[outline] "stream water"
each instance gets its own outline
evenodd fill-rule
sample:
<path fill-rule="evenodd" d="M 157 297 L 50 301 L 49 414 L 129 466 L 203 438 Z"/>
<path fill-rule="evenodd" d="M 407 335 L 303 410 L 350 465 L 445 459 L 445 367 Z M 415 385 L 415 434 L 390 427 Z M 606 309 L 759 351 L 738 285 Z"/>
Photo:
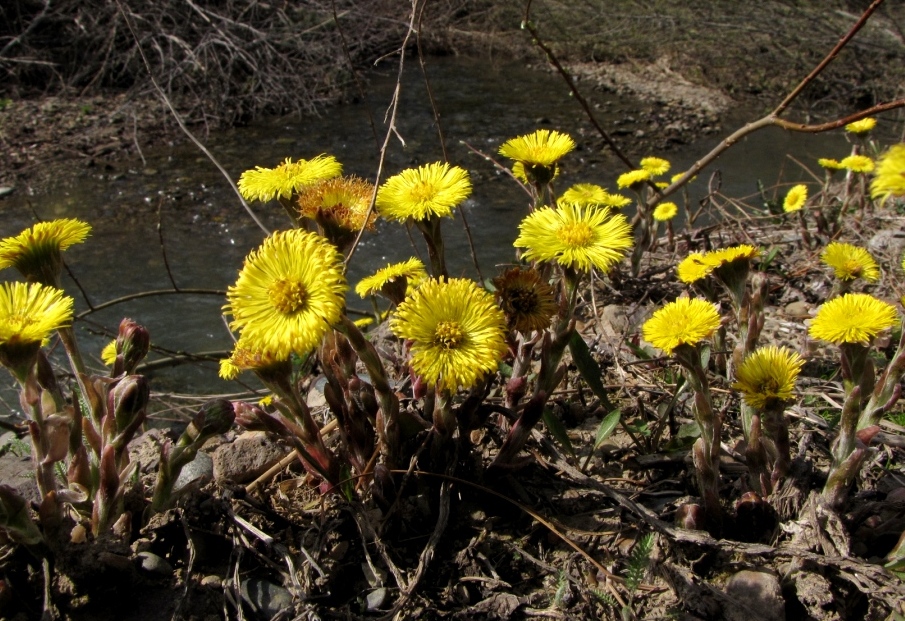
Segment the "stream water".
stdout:
<path fill-rule="evenodd" d="M 87 174 L 76 183 L 39 197 L 11 196 L 1 201 L 0 236 L 14 235 L 33 222 L 31 207 L 44 219 L 76 217 L 93 224 L 92 237 L 67 251 L 66 261 L 93 305 L 143 291 L 172 288 L 170 274 L 179 288 L 223 289 L 232 284 L 246 254 L 260 243 L 265 234 L 246 214 L 220 173 L 193 145 L 160 146 L 144 151 L 144 158 Z M 475 190 L 462 209 L 471 227 L 484 277 L 495 274 L 495 265 L 511 261 L 518 223 L 527 212 L 528 197 L 514 182 L 466 145 L 494 157 L 503 140 L 546 126 L 578 136 L 593 136 L 593 130 L 560 77 L 520 66 L 454 58 L 429 59 L 428 73 L 451 162 L 469 170 Z M 344 164 L 344 172 L 373 180 L 378 160 L 378 143 L 367 113 L 372 113 L 381 142 L 386 129 L 385 115 L 395 86 L 395 68 L 372 71 L 365 100 L 332 108 L 319 116 L 300 119 L 272 119 L 209 136 L 204 142 L 235 180 L 247 167 L 275 165 L 287 156 L 308 158 L 323 152 L 334 155 Z M 100 325 L 114 330 L 123 316 L 131 317 L 150 328 L 153 344 L 174 352 L 228 351 L 232 342 L 221 317 L 222 295 L 184 294 L 138 298 L 87 314 L 79 332 L 91 365 L 99 367 L 98 353 L 109 337 L 95 334 Z M 798 136 L 771 128 L 755 134 L 729 151 L 716 163 L 722 174 L 722 192 L 738 198 L 755 194 L 758 178 L 769 186 L 782 174 L 784 181 L 807 176 L 787 157 L 788 153 L 813 166 L 817 157 L 843 157 L 850 149 L 842 135 Z M 389 141 L 384 178 L 408 167 L 443 159 L 437 128 L 417 61 L 411 60 L 403 78 L 396 133 Z M 399 225 L 380 223 L 376 234 L 366 236 L 348 271 L 351 285 L 384 264 L 413 256 L 408 237 Z M 217 380 L 215 362 L 160 369 L 151 376 L 153 389 L 191 393 L 234 392 L 239 387 Z M 615 189 L 615 178 L 624 170 L 610 154 L 584 149 L 569 155 L 558 187 L 563 189 L 576 182 L 591 182 Z M 452 274 L 475 276 L 460 218 L 443 223 Z M 723 122 L 723 131 L 667 153 L 650 153 L 669 158 L 676 173 L 693 162 L 749 116 Z M 599 121 L 605 127 L 644 107 L 628 97 L 594 93 Z M 286 226 L 288 221 L 276 204 L 252 206 L 270 230 Z M 81 312 L 89 307 L 70 279 L 66 285 Z M 690 186 L 693 201 L 704 194 L 705 176 Z M 350 306 L 366 309 L 364 301 L 350 297 Z M 15 278 L 9 269 L 0 278 Z"/>

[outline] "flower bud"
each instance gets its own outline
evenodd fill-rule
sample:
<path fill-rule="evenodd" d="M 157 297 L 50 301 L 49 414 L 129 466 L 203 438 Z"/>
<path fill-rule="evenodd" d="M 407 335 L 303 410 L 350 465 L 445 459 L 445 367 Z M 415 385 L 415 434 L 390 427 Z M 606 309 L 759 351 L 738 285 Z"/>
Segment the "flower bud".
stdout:
<path fill-rule="evenodd" d="M 150 338 L 148 330 L 144 327 L 130 319 L 126 318 L 121 321 L 116 342 L 117 355 L 122 356 L 124 373 L 131 374 L 148 353 L 150 345 Z"/>
<path fill-rule="evenodd" d="M 109 394 L 108 399 L 108 417 L 112 412 L 116 425 L 116 431 L 120 433 L 136 421 L 137 417 L 144 418 L 145 410 L 150 398 L 150 388 L 146 379 L 140 375 L 129 375 L 120 380 Z"/>
<path fill-rule="evenodd" d="M 224 399 L 216 399 L 205 403 L 189 424 L 178 441 L 178 446 L 182 447 L 194 444 L 199 445 L 210 437 L 223 433 L 229 430 L 235 420 L 236 414 L 232 402 Z"/>

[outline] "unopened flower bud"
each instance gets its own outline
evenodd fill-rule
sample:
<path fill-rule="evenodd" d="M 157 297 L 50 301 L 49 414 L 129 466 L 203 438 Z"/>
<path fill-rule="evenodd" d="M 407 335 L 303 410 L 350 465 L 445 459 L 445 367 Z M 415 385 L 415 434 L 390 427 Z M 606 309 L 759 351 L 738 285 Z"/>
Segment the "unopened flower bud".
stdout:
<path fill-rule="evenodd" d="M 108 415 L 113 412 L 117 432 L 122 432 L 139 417 L 143 418 L 150 396 L 150 388 L 146 379 L 140 375 L 129 375 L 120 380 L 109 394 L 108 399 Z"/>
<path fill-rule="evenodd" d="M 144 327 L 130 319 L 126 318 L 121 321 L 116 342 L 116 348 L 117 354 L 122 356 L 124 367 L 123 371 L 128 374 L 132 372 L 148 353 L 150 345 L 150 338 L 148 330 Z"/>
<path fill-rule="evenodd" d="M 190 444 L 199 445 L 212 436 L 224 433 L 229 430 L 235 420 L 236 414 L 232 402 L 224 399 L 215 399 L 204 404 L 201 409 L 194 417 L 178 441 L 178 446 L 184 447 Z"/>

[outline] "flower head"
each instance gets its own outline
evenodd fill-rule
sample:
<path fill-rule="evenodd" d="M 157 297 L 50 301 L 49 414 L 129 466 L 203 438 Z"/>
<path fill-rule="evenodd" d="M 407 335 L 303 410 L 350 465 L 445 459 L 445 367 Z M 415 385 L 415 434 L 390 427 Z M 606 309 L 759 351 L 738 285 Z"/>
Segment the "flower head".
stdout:
<path fill-rule="evenodd" d="M 905 195 L 905 142 L 890 147 L 878 160 L 871 186 L 871 197 L 885 202 L 891 196 L 900 196 Z"/>
<path fill-rule="evenodd" d="M 108 366 L 113 366 L 116 360 L 117 355 L 117 344 L 115 339 L 113 339 L 103 348 L 100 355 L 103 363 Z"/>
<path fill-rule="evenodd" d="M 831 158 L 818 158 L 818 164 L 822 167 L 828 170 L 840 170 L 846 167 L 839 161 Z"/>
<path fill-rule="evenodd" d="M 33 363 L 41 344 L 53 331 L 71 324 L 74 303 L 72 298 L 65 295 L 61 290 L 38 283 L 13 282 L 0 284 L 0 363 L 14 371 L 18 379 L 23 379 Z"/>
<path fill-rule="evenodd" d="M 603 206 L 617 208 L 625 207 L 633 201 L 631 199 L 622 195 L 609 193 L 603 187 L 593 184 L 575 184 L 565 191 L 559 199 L 559 203 L 572 203 L 584 206 Z"/>
<path fill-rule="evenodd" d="M 363 279 L 356 285 L 355 292 L 363 298 L 371 295 L 380 294 L 398 304 L 402 301 L 412 285 L 416 285 L 428 277 L 423 262 L 416 258 L 411 258 L 402 262 L 388 265 L 384 268 L 377 270 L 374 274 Z"/>
<path fill-rule="evenodd" d="M 233 316 L 231 328 L 240 330 L 246 347 L 255 351 L 265 351 L 276 358 L 287 359 L 292 352 L 303 353 L 315 348 L 331 324 L 338 321 L 343 307 L 346 282 L 342 272 L 342 257 L 331 243 L 317 234 L 294 229 L 273 234 L 256 250 L 249 254 L 235 284 L 228 289 L 225 313 Z"/>
<path fill-rule="evenodd" d="M 826 247 L 821 255 L 821 260 L 834 270 L 834 275 L 841 280 L 853 280 L 859 277 L 869 282 L 876 282 L 880 275 L 878 266 L 876 262 L 867 250 L 847 243 L 831 242 Z"/>
<path fill-rule="evenodd" d="M 783 204 L 783 210 L 788 213 L 798 211 L 803 208 L 806 202 L 808 194 L 807 186 L 803 184 L 798 184 L 791 188 L 786 195 Z"/>
<path fill-rule="evenodd" d="M 650 156 L 641 159 L 640 163 L 641 169 L 646 170 L 653 176 L 658 176 L 666 174 L 670 170 L 671 166 L 670 161 L 661 158 Z"/>
<path fill-rule="evenodd" d="M 387 180 L 379 189 L 376 200 L 376 205 L 381 214 L 386 218 L 404 222 L 410 218 L 416 220 L 428 220 L 432 216 L 445 217 L 450 216 L 454 208 L 468 198 L 472 189 L 468 174 L 464 169 L 444 163 L 433 163 L 415 168 L 407 169 Z"/>
<path fill-rule="evenodd" d="M 527 165 L 521 162 L 515 162 L 512 167 L 512 173 L 515 178 L 524 184 L 531 184 L 536 182 L 545 183 L 557 178 L 560 172 L 559 166 L 555 164 L 549 167 Z M 552 177 L 550 175 L 552 170 Z"/>
<path fill-rule="evenodd" d="M 653 218 L 658 221 L 666 221 L 670 220 L 676 216 L 678 212 L 678 208 L 676 204 L 672 202 L 660 202 L 655 208 L 653 214 Z"/>
<path fill-rule="evenodd" d="M 496 299 L 506 316 L 509 328 L 526 333 L 547 328 L 558 309 L 555 301 L 553 288 L 541 279 L 540 274 L 535 270 L 516 267 L 506 271 L 503 275 L 493 280 L 496 291 Z"/>
<path fill-rule="evenodd" d="M 493 297 L 472 281 L 465 279 L 431 279 L 426 281 L 399 305 L 389 324 L 392 332 L 400 338 L 411 340 L 412 368 L 417 374 L 447 390 L 455 390 L 458 386 L 471 387 L 485 374 L 494 371 L 506 348 L 505 339 L 505 316 L 493 301 Z"/>
<path fill-rule="evenodd" d="M 690 254 L 680 262 L 677 268 L 677 273 L 679 280 L 685 283 L 690 284 L 707 277 L 713 270 L 714 266 L 706 261 L 704 254 L 695 252 Z"/>
<path fill-rule="evenodd" d="M 569 135 L 552 130 L 540 129 L 535 132 L 508 140 L 499 148 L 499 153 L 503 156 L 530 167 L 537 166 L 552 167 L 563 157 L 575 148 L 575 142 Z"/>
<path fill-rule="evenodd" d="M 256 371 L 263 371 L 270 368 L 274 368 L 285 363 L 285 359 L 281 359 L 269 351 L 256 349 L 248 345 L 246 339 L 240 338 L 234 347 L 230 357 L 220 361 L 219 376 L 224 380 L 234 380 L 241 372 L 249 370 Z"/>
<path fill-rule="evenodd" d="M 876 119 L 871 117 L 866 117 L 864 118 L 845 125 L 845 131 L 856 134 L 864 134 L 872 130 L 876 125 Z"/>
<path fill-rule="evenodd" d="M 851 155 L 842 159 L 839 163 L 842 167 L 857 173 L 868 173 L 873 171 L 875 167 L 873 160 L 870 157 L 862 155 Z"/>
<path fill-rule="evenodd" d="M 298 201 L 299 215 L 318 221 L 329 220 L 345 230 L 357 231 L 363 228 L 373 231 L 377 213 L 369 214 L 370 202 L 374 187 L 370 182 L 354 177 L 338 177 L 327 179 L 306 187 L 301 191 Z"/>
<path fill-rule="evenodd" d="M 705 257 L 705 261 L 709 264 L 717 268 L 726 264 L 741 261 L 749 261 L 754 258 L 760 256 L 760 250 L 753 246 L 746 244 L 733 246 L 706 253 Z"/>
<path fill-rule="evenodd" d="M 747 356 L 736 371 L 736 381 L 731 387 L 741 392 L 746 403 L 755 409 L 763 409 L 770 405 L 791 399 L 795 382 L 804 362 L 799 354 L 787 348 L 774 346 L 759 348 Z"/>
<path fill-rule="evenodd" d="M 633 243 L 630 225 L 623 214 L 613 214 L 609 208 L 583 207 L 572 204 L 563 204 L 557 209 L 543 207 L 528 215 L 519 225 L 520 233 L 513 246 L 526 249 L 524 256 L 527 260 L 556 261 L 565 266 L 587 271 L 593 267 L 605 273 L 620 260 Z"/>
<path fill-rule="evenodd" d="M 845 343 L 858 343 L 867 344 L 882 331 L 898 323 L 898 314 L 893 306 L 867 294 L 857 293 L 849 293 L 826 302 L 820 307 L 809 328 L 809 336 L 836 344 Z"/>
<path fill-rule="evenodd" d="M 89 224 L 76 219 L 59 219 L 51 221 L 39 223 L 23 231 L 19 235 L 3 239 L 0 243 L 0 269 L 14 267 L 29 281 L 42 283 L 49 286 L 58 286 L 60 273 L 62 269 L 62 252 L 72 245 L 83 242 L 92 229 Z"/>
<path fill-rule="evenodd" d="M 339 176 L 342 171 L 342 166 L 333 156 L 319 155 L 309 160 L 301 159 L 295 162 L 289 157 L 276 167 L 271 169 L 258 166 L 243 172 L 237 184 L 240 194 L 247 200 L 268 201 L 277 198 L 286 199 L 303 188 L 323 180 Z"/>
<path fill-rule="evenodd" d="M 720 326 L 720 317 L 714 305 L 704 300 L 687 298 L 679 298 L 656 311 L 651 318 L 646 321 L 642 328 L 643 338 L 669 355 L 680 345 L 695 345 L 713 333 Z"/>
<path fill-rule="evenodd" d="M 640 169 L 627 172 L 620 175 L 617 179 L 617 187 L 621 189 L 624 188 L 629 188 L 646 181 L 650 180 L 652 176 L 650 170 Z"/>

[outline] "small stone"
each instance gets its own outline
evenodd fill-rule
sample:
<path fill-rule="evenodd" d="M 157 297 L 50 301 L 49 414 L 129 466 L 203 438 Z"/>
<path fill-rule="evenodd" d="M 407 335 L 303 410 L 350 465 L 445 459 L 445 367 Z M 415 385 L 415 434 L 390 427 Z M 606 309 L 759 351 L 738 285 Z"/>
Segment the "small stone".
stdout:
<path fill-rule="evenodd" d="M 260 619 L 270 619 L 279 613 L 293 607 L 293 599 L 291 593 L 286 589 L 262 579 L 252 578 L 242 582 L 240 589 L 242 598 Z"/>
<path fill-rule="evenodd" d="M 179 490 L 193 481 L 201 477 L 211 477 L 213 474 L 213 459 L 206 453 L 199 451 L 196 455 L 195 459 L 184 466 L 181 470 L 174 485 L 174 490 Z"/>
<path fill-rule="evenodd" d="M 147 176 L 154 176 L 158 174 L 158 170 L 154 168 L 149 168 L 142 169 L 142 175 Z"/>
<path fill-rule="evenodd" d="M 222 582 L 221 578 L 216 575 L 209 575 L 203 577 L 200 582 L 201 586 L 210 588 L 217 589 L 221 588 Z"/>
<path fill-rule="evenodd" d="M 213 454 L 213 475 L 216 481 L 228 480 L 237 483 L 244 483 L 253 480 L 265 472 L 287 454 L 287 449 L 272 440 L 264 432 L 247 432 L 236 438 L 234 442 L 220 446 Z"/>
<path fill-rule="evenodd" d="M 806 318 L 810 316 L 811 305 L 803 301 L 796 301 L 788 304 L 784 307 L 784 313 L 788 316 L 794 318 Z"/>
<path fill-rule="evenodd" d="M 138 562 L 140 569 L 146 573 L 161 577 L 168 577 L 172 575 L 173 571 L 173 567 L 163 558 L 149 551 L 144 551 L 135 555 L 135 558 Z"/>
<path fill-rule="evenodd" d="M 15 189 L 16 188 L 4 186 L 0 186 L 0 198 L 2 198 L 14 193 Z"/>
<path fill-rule="evenodd" d="M 785 621 L 785 605 L 779 580 L 774 574 L 763 571 L 742 570 L 732 576 L 729 580 L 726 587 L 726 593 L 737 602 L 739 606 L 727 606 L 728 610 L 724 610 L 725 618 L 729 621 L 746 621 L 751 618 L 751 610 L 757 610 L 760 618 L 769 621 Z"/>
<path fill-rule="evenodd" d="M 366 598 L 367 611 L 374 611 L 379 610 L 386 600 L 387 598 L 387 590 L 385 587 L 381 587 L 374 590 L 369 593 Z"/>

